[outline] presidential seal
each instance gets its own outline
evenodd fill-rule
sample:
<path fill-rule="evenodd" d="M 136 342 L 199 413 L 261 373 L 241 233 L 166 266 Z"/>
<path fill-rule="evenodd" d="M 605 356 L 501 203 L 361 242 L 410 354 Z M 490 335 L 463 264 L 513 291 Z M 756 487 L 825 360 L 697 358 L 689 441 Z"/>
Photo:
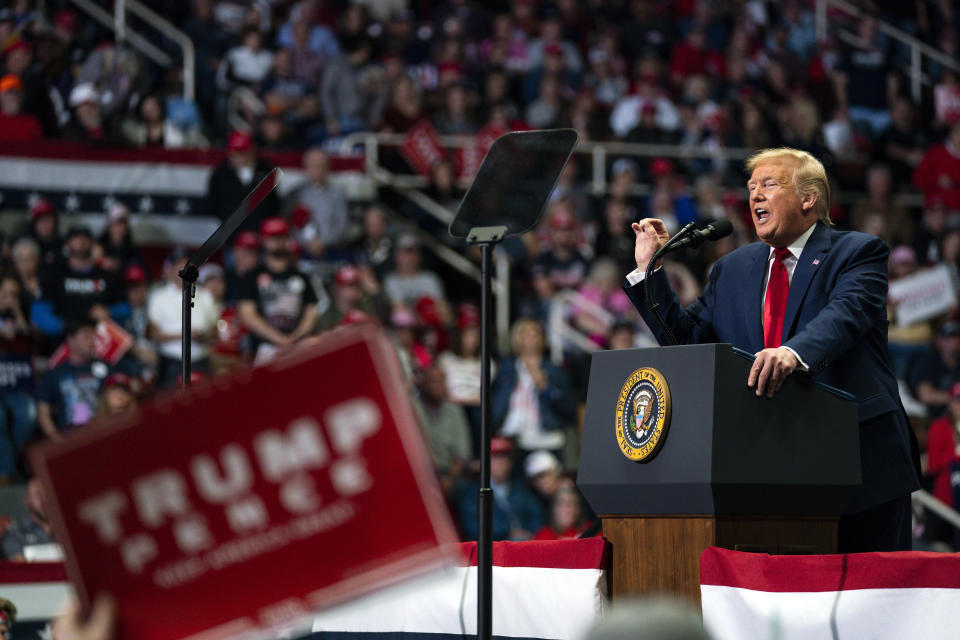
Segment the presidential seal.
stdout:
<path fill-rule="evenodd" d="M 671 417 L 671 401 L 669 388 L 663 375 L 656 369 L 646 367 L 635 370 L 628 378 L 621 389 L 616 410 L 616 432 L 618 444 L 623 454 L 633 461 L 646 462 L 652 459 L 659 450 L 665 440 Z"/>

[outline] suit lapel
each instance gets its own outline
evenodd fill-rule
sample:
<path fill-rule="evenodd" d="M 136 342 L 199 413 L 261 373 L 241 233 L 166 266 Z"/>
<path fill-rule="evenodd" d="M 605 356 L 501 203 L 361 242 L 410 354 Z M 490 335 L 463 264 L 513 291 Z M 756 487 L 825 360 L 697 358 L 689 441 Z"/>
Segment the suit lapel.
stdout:
<path fill-rule="evenodd" d="M 809 285 L 824 259 L 826 254 L 830 247 L 830 234 L 829 227 L 817 221 L 816 227 L 805 245 L 794 271 L 790 285 L 783 327 L 782 341 L 786 341 L 792 334 L 792 329 L 798 312 Z"/>
<path fill-rule="evenodd" d="M 757 243 L 746 272 L 745 292 L 743 312 L 747 327 L 748 336 L 748 350 L 755 353 L 763 348 L 762 307 L 763 287 L 769 253 L 769 247 L 762 243 Z"/>

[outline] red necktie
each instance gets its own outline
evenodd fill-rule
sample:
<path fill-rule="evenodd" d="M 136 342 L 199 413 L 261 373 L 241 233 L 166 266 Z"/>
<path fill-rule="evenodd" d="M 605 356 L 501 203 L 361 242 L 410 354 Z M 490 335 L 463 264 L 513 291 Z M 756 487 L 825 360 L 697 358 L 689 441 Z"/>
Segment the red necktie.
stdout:
<path fill-rule="evenodd" d="M 789 278 L 787 270 L 783 262 L 786 257 L 792 255 L 787 247 L 774 250 L 774 260 L 770 273 L 765 297 L 763 322 L 764 326 L 764 348 L 773 348 L 781 346 L 781 341 L 785 312 L 789 290 Z"/>

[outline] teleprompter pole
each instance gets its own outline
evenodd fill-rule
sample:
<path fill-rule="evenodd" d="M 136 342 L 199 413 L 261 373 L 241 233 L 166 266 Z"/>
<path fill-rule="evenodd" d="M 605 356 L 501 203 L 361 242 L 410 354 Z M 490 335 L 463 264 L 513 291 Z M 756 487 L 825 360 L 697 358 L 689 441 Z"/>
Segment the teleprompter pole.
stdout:
<path fill-rule="evenodd" d="M 182 329 L 181 342 L 182 346 L 181 387 L 184 391 L 189 389 L 192 372 L 192 311 L 196 282 L 198 278 L 198 268 L 189 263 L 179 272 L 182 283 Z"/>
<path fill-rule="evenodd" d="M 486 242 L 480 244 L 481 254 L 481 419 L 480 486 L 478 496 L 478 612 L 477 628 L 478 640 L 490 640 L 492 636 L 492 515 L 493 493 L 490 476 L 490 447 L 491 435 L 490 424 L 491 410 L 490 403 L 491 381 L 491 332 L 492 316 L 491 309 L 492 243 Z"/>

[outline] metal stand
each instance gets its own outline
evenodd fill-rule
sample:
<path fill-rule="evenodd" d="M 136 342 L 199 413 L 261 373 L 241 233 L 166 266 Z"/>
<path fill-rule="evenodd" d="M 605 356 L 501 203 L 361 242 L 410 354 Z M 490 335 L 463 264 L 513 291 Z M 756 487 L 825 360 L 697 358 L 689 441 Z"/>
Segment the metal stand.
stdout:
<path fill-rule="evenodd" d="M 471 230 L 467 238 L 468 242 L 479 246 L 481 251 L 481 396 L 480 485 L 478 493 L 478 555 L 477 559 L 478 583 L 477 640 L 490 640 L 492 636 L 492 557 L 493 493 L 490 476 L 491 407 L 490 403 L 491 385 L 491 328 L 493 319 L 491 298 L 492 280 L 492 253 L 495 245 L 504 238 L 507 228 L 499 227 L 480 227 Z"/>
<path fill-rule="evenodd" d="M 189 389 L 192 372 L 192 310 L 198 276 L 198 267 L 188 262 L 178 274 L 182 280 L 182 314 L 181 341 L 182 347 L 181 388 L 185 390 Z"/>
<path fill-rule="evenodd" d="M 178 273 L 182 281 L 182 332 L 181 339 L 182 347 L 181 388 L 185 390 L 189 389 L 192 370 L 191 352 L 192 342 L 192 310 L 196 284 L 199 274 L 199 269 L 216 251 L 220 249 L 241 224 L 278 185 L 282 172 L 278 167 L 268 173 L 243 200 L 238 207 L 217 229 L 188 259 L 183 269 Z"/>

